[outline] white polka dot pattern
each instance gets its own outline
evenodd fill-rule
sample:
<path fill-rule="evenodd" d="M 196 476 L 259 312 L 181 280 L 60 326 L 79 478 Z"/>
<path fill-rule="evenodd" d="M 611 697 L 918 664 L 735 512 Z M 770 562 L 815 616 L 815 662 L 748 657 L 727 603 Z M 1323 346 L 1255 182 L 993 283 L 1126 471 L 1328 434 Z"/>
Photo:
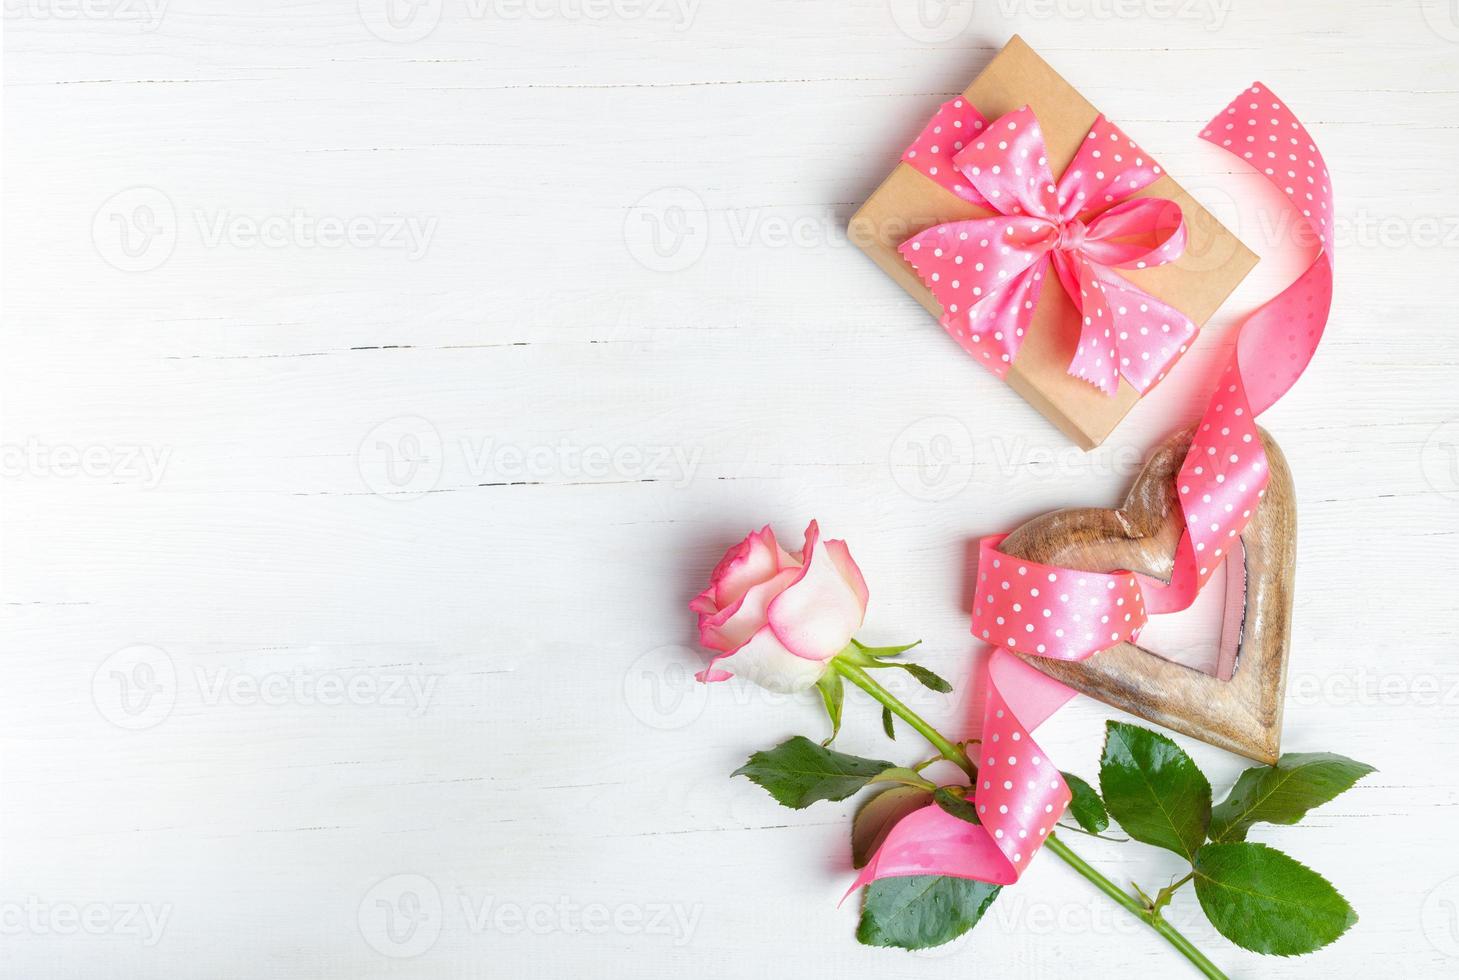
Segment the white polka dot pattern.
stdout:
<path fill-rule="evenodd" d="M 1009 651 L 1068 660 L 1082 659 L 1125 640 L 1136 640 L 1148 616 L 1187 607 L 1247 525 L 1266 488 L 1268 464 L 1254 419 L 1292 387 L 1316 351 L 1330 310 L 1334 267 L 1329 233 L 1333 202 L 1328 174 L 1314 142 L 1288 109 L 1259 83 L 1238 98 L 1202 135 L 1240 155 L 1284 190 L 1314 231 L 1321 248 L 1313 264 L 1293 284 L 1250 316 L 1241 328 L 1235 350 L 1202 417 L 1176 480 L 1186 527 L 1177 550 L 1175 572 L 1168 586 L 1129 572 L 1097 573 L 1040 565 L 998 552 L 1001 535 L 982 542 L 973 611 L 973 633 L 993 647 L 973 800 L 983 826 L 979 828 L 930 806 L 898 822 L 853 887 L 893 875 L 944 874 L 1003 884 L 1015 882 L 1071 798 L 1061 776 L 1031 736 L 1031 731 L 1074 693 L 1012 657 Z M 1091 278 L 1075 266 L 1071 274 L 1087 288 Z"/>
<path fill-rule="evenodd" d="M 1258 415 L 1277 401 L 1302 374 L 1316 350 L 1328 317 L 1332 297 L 1334 256 L 1331 247 L 1333 199 L 1328 170 L 1309 133 L 1284 104 L 1258 82 L 1207 125 L 1202 137 L 1239 155 L 1281 189 L 1297 210 L 1322 250 L 1315 262 L 1293 285 L 1252 314 L 1242 326 L 1237 349 L 1241 378 L 1253 411 Z"/>
<path fill-rule="evenodd" d="M 1114 124 L 1101 114 L 1090 130 L 1059 184 L 1060 214 L 1067 219 L 1100 211 L 1148 186 L 1162 175 L 1162 169 Z"/>
<path fill-rule="evenodd" d="M 942 324 L 969 353 L 1000 377 L 1005 375 L 1022 344 L 1050 266 L 1081 315 L 1080 340 L 1069 372 L 1113 396 L 1123 376 L 1142 393 L 1157 382 L 1187 347 L 1197 328 L 1186 315 L 1142 292 L 1112 270 L 1154 267 L 1180 257 L 1187 238 L 1179 206 L 1165 199 L 1126 199 L 1158 178 L 1161 169 L 1114 125 L 1100 116 L 1057 185 L 1048 167 L 1042 130 L 1028 106 L 989 123 L 963 99 L 946 103 L 904 156 L 906 162 L 963 199 L 996 212 L 995 217 L 948 223 L 928 229 L 902 244 L 900 251 L 942 305 Z"/>
<path fill-rule="evenodd" d="M 1204 129 L 1202 137 L 1241 156 L 1286 193 L 1321 248 L 1313 264 L 1292 285 L 1250 315 L 1240 328 L 1234 353 L 1225 368 L 1204 413 L 1178 477 L 1178 492 L 1185 523 L 1169 587 L 1146 587 L 1152 612 L 1176 611 L 1188 607 L 1230 550 L 1264 495 L 1269 473 L 1255 418 L 1289 390 L 1314 356 L 1330 312 L 1334 265 L 1329 233 L 1333 202 L 1328 170 L 1312 139 L 1291 111 L 1264 86 L 1256 83 Z"/>
<path fill-rule="evenodd" d="M 987 119 L 964 99 L 957 98 L 943 104 L 918 137 L 902 156 L 904 161 L 960 198 L 983 207 L 988 207 L 988 203 L 971 185 L 954 165 L 954 159 L 972 136 L 984 130 L 987 125 Z"/>
<path fill-rule="evenodd" d="M 1004 536 L 985 538 L 980 544 L 979 571 L 973 605 L 973 633 L 991 645 L 1061 660 L 1080 660 L 1120 642 L 1136 639 L 1147 618 L 1141 586 L 1133 572 L 1097 573 L 1044 565 L 1004 555 L 996 549 Z"/>
<path fill-rule="evenodd" d="M 1030 735 L 1030 730 L 1043 720 L 1037 688 L 1024 685 L 1038 683 L 1027 675 L 1032 669 L 999 650 L 989 662 L 989 681 L 978 763 L 978 782 L 973 800 L 980 819 L 1016 877 L 1057 823 L 1072 797 L 1060 772 Z M 1059 705 L 1073 694 L 1060 696 Z"/>
<path fill-rule="evenodd" d="M 1029 732 L 1073 697 L 1074 692 L 1004 651 L 996 649 L 988 663 L 988 691 L 981 742 L 975 746 L 976 779 L 973 797 L 979 822 L 976 826 L 930 805 L 899 820 L 851 888 L 882 877 L 927 874 L 945 874 L 1003 884 L 1014 884 L 1047 836 L 1053 833 L 1071 798 L 1061 774 Z"/>

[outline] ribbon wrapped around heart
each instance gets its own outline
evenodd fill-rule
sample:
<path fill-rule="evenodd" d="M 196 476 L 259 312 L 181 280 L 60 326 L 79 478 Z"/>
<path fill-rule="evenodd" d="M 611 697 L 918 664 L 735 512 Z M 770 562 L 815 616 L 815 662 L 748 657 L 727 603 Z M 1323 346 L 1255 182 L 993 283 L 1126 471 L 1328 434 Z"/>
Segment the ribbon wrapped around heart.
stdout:
<path fill-rule="evenodd" d="M 1002 378 L 1021 348 L 1050 265 L 1081 316 L 1080 339 L 1068 372 L 1113 397 L 1123 376 L 1142 394 L 1154 385 L 1187 348 L 1197 329 L 1189 316 L 1139 289 L 1115 271 L 1155 267 L 1179 258 L 1187 243 L 1181 207 L 1168 199 L 1132 196 L 1160 178 L 1161 168 L 1116 126 L 1101 114 L 1056 185 L 1049 169 L 1042 129 L 1027 105 L 990 123 L 961 97 L 945 104 L 902 159 L 961 198 L 995 212 L 997 216 L 939 224 L 910 238 L 898 248 L 943 307 L 942 325 L 967 351 Z"/>
<path fill-rule="evenodd" d="M 974 804 L 982 824 L 973 825 L 930 805 L 900 820 L 862 871 L 853 888 L 881 877 L 936 874 L 1007 884 L 1015 882 L 1071 800 L 1067 784 L 1029 733 L 1076 693 L 1014 657 L 1010 651 L 1078 661 L 1121 642 L 1136 640 L 1149 615 L 1186 609 L 1231 549 L 1259 504 L 1268 480 L 1268 463 L 1254 419 L 1287 392 L 1307 367 L 1321 338 L 1331 307 L 1334 263 L 1331 247 L 1332 195 L 1325 162 L 1302 123 L 1264 85 L 1255 84 L 1237 98 L 1203 130 L 1202 137 L 1240 156 L 1286 194 L 1320 244 L 1319 254 L 1296 281 L 1249 316 L 1239 328 L 1235 348 L 1203 414 L 1176 479 L 1184 525 L 1169 584 L 1129 571 L 1099 573 L 1042 565 L 999 552 L 1000 535 L 982 540 L 974 601 L 973 634 L 993 646 Z"/>

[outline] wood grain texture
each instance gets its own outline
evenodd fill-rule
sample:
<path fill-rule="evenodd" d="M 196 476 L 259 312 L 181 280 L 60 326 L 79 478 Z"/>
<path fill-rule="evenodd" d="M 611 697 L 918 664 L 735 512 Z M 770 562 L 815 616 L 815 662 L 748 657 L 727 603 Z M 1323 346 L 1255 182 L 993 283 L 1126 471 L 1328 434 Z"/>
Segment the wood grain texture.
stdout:
<path fill-rule="evenodd" d="M 1459 163 L 1454 44 L 1410 1 L 1133 5 L 950 4 L 937 37 L 920 28 L 912 0 L 702 0 L 689 19 L 576 15 L 567 3 L 517 17 L 450 0 L 424 37 L 387 41 L 362 22 L 370 3 L 173 0 L 153 25 L 25 3 L 5 6 L 0 313 L 0 663 L 0 977 L 259 977 L 306 980 L 604 975 L 624 964 L 646 976 L 1066 977 L 1171 977 L 1180 965 L 1165 946 L 1059 862 L 1038 858 L 962 944 L 922 957 L 856 947 L 847 848 L 850 802 L 788 812 L 731 770 L 791 733 L 827 734 L 817 702 L 685 683 L 702 661 L 686 606 L 726 547 L 767 520 L 790 539 L 812 518 L 849 544 L 872 589 L 866 641 L 923 642 L 918 658 L 957 685 L 951 698 L 897 686 L 926 719 L 971 737 L 982 707 L 965 598 L 966 543 L 1053 509 L 1118 502 L 1150 449 L 1196 416 L 1229 354 L 1235 323 L 1301 271 L 1264 182 L 1197 138 L 1201 126 L 1253 78 L 1269 84 L 1309 125 L 1333 170 L 1341 229 L 1334 319 L 1309 373 L 1261 422 L 1280 440 L 1296 478 L 1301 525 L 1283 748 L 1348 753 L 1381 771 L 1298 825 L 1253 834 L 1328 875 L 1362 915 L 1353 932 L 1313 958 L 1269 959 L 1230 948 L 1183 891 L 1169 914 L 1234 977 L 1452 976 L 1446 902 L 1459 901 L 1453 822 L 1459 802 L 1459 480 L 1448 468 L 1459 381 L 1453 182 Z M 1263 260 L 1206 328 L 1183 364 L 1097 451 L 1080 453 L 966 354 L 843 236 L 846 224 L 937 104 L 963 87 L 1016 32 L 1141 142 Z M 171 909 L 159 941 L 122 931 L 60 933 L 8 910 L 36 902 Z M 291 230 L 295 210 L 307 218 L 435 220 L 425 252 L 369 240 L 313 248 Z M 1081 697 L 1036 733 L 1060 768 L 1094 779 L 1107 705 Z M 178 219 L 171 254 L 143 272 L 117 268 L 121 228 L 143 231 L 134 187 L 159 190 Z M 1157 889 L 1184 869 L 1159 849 L 1081 838 L 1079 852 L 1114 879 Z M 915 740 L 885 741 L 874 704 L 850 694 L 839 749 L 909 763 L 922 757 Z M 390 889 L 441 903 L 420 951 L 379 932 Z M 1223 793 L 1248 761 L 1178 735 Z M 281 245 L 249 241 L 236 219 L 286 218 Z M 93 451 L 93 466 L 30 459 L 27 446 Z M 353 698 L 314 697 L 318 682 L 360 684 Z"/>
<path fill-rule="evenodd" d="M 1132 643 L 1121 643 L 1082 662 L 1066 662 L 1020 653 L 1020 658 L 1071 687 L 1132 714 L 1266 764 L 1274 764 L 1281 752 L 1281 727 L 1290 640 L 1297 529 L 1296 500 L 1290 469 L 1274 440 L 1263 429 L 1261 436 L 1270 468 L 1270 483 L 1241 538 L 1243 552 L 1227 559 L 1240 564 L 1229 581 L 1228 602 L 1237 607 L 1228 614 L 1216 670 L 1210 674 L 1164 659 Z M 1188 427 L 1160 445 L 1138 475 L 1122 507 L 1112 510 L 1085 508 L 1060 510 L 1029 521 L 1011 532 L 999 548 L 1005 553 L 1046 564 L 1104 573 L 1127 568 L 1168 582 L 1182 527 L 1175 481 L 1195 431 Z"/>

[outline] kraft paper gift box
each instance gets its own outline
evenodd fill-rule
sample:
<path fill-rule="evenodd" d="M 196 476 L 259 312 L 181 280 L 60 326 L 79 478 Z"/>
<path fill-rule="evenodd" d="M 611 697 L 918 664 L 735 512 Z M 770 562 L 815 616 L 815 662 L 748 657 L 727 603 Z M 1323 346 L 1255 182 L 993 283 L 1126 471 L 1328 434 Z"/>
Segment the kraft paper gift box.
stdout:
<path fill-rule="evenodd" d="M 1067 372 L 1080 336 L 1080 313 L 1057 281 L 1043 289 L 1026 334 L 1004 377 L 1007 384 L 1085 450 L 1100 444 L 1142 396 L 1124 377 L 1112 397 Z M 1161 266 L 1115 273 L 1149 294 L 1181 311 L 1200 329 L 1254 266 L 1258 257 L 1184 191 L 1175 180 L 1163 172 L 1156 181 L 1132 196 L 1171 199 L 1181 207 L 1189 239 L 1181 258 Z M 1028 105 L 1042 126 L 1050 171 L 1058 181 L 1100 113 L 1016 34 L 962 95 L 990 121 Z M 987 217 L 994 214 L 959 197 L 904 161 L 899 164 L 850 221 L 849 235 L 886 272 L 937 319 L 943 315 L 940 304 L 897 248 L 926 228 L 953 221 Z M 951 338 L 928 335 L 927 343 L 948 343 Z M 1158 161 L 1160 147 L 1141 144 Z M 968 356 L 969 370 L 985 370 Z M 920 124 L 938 108 L 930 104 Z"/>

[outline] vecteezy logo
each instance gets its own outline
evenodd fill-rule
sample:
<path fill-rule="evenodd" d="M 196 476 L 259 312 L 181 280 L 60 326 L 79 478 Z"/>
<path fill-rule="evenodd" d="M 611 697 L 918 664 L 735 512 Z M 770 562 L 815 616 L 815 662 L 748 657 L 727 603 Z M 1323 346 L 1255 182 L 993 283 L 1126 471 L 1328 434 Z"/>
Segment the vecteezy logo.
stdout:
<path fill-rule="evenodd" d="M 444 445 L 440 433 L 431 422 L 418 416 L 402 416 L 385 421 L 371 430 L 360 443 L 357 454 L 357 465 L 364 484 L 375 493 L 394 499 L 411 500 L 430 492 L 439 484 L 443 469 Z"/>
<path fill-rule="evenodd" d="M 365 894 L 357 911 L 361 935 L 369 946 L 383 955 L 393 958 L 410 958 L 424 953 L 434 945 L 442 931 L 443 909 L 439 890 L 431 879 L 418 874 L 396 874 L 381 880 Z"/>
<path fill-rule="evenodd" d="M 975 6 L 973 0 L 888 0 L 893 21 L 904 34 L 913 40 L 928 44 L 948 41 L 962 34 L 971 24 Z"/>
<path fill-rule="evenodd" d="M 701 683 L 694 678 L 695 664 L 707 663 L 706 655 L 696 653 L 681 645 L 669 644 L 648 651 L 635 660 L 624 677 L 623 690 L 624 700 L 632 714 L 646 726 L 661 730 L 680 729 L 694 722 L 704 711 L 708 698 L 708 685 Z"/>
<path fill-rule="evenodd" d="M 118 650 L 106 658 L 97 668 L 92 679 L 93 702 L 102 716 L 119 727 L 131 730 L 141 730 L 156 726 L 167 718 L 176 702 L 177 682 L 175 665 L 167 653 L 155 646 L 137 645 Z"/>
<path fill-rule="evenodd" d="M 623 231 L 624 240 L 629 253 L 641 264 L 651 270 L 661 272 L 677 272 L 692 266 L 706 251 L 709 235 L 709 219 L 704 203 L 697 193 L 685 187 L 670 187 L 657 190 L 643 196 L 626 213 Z"/>
<path fill-rule="evenodd" d="M 950 499 L 967 487 L 973 475 L 974 455 L 973 438 L 966 425 L 952 416 L 941 415 L 922 418 L 903 429 L 894 441 L 888 455 L 888 462 L 892 477 L 899 487 L 916 499 L 935 502 Z"/>
<path fill-rule="evenodd" d="M 1438 885 L 1425 896 L 1421 909 L 1421 924 L 1424 934 L 1435 949 L 1449 957 L 1459 957 L 1459 875 L 1448 879 Z"/>
<path fill-rule="evenodd" d="M 442 0 L 358 0 L 358 8 L 361 21 L 369 31 L 381 40 L 397 43 L 407 43 L 421 40 L 430 34 L 439 23 L 442 10 Z"/>
<path fill-rule="evenodd" d="M 92 235 L 94 246 L 101 257 L 117 269 L 127 272 L 144 272 L 158 268 L 169 258 L 176 244 L 178 232 L 176 212 L 170 199 L 158 188 L 139 186 L 124 190 L 114 195 L 101 205 L 93 218 Z"/>
<path fill-rule="evenodd" d="M 1459 0 L 1419 0 L 1418 5 L 1425 20 L 1431 30 L 1439 37 L 1452 43 L 1459 43 Z"/>
<path fill-rule="evenodd" d="M 1447 498 L 1459 500 L 1459 418 L 1453 418 L 1443 423 L 1430 434 L 1421 450 L 1421 466 L 1426 480 L 1432 488 Z"/>

